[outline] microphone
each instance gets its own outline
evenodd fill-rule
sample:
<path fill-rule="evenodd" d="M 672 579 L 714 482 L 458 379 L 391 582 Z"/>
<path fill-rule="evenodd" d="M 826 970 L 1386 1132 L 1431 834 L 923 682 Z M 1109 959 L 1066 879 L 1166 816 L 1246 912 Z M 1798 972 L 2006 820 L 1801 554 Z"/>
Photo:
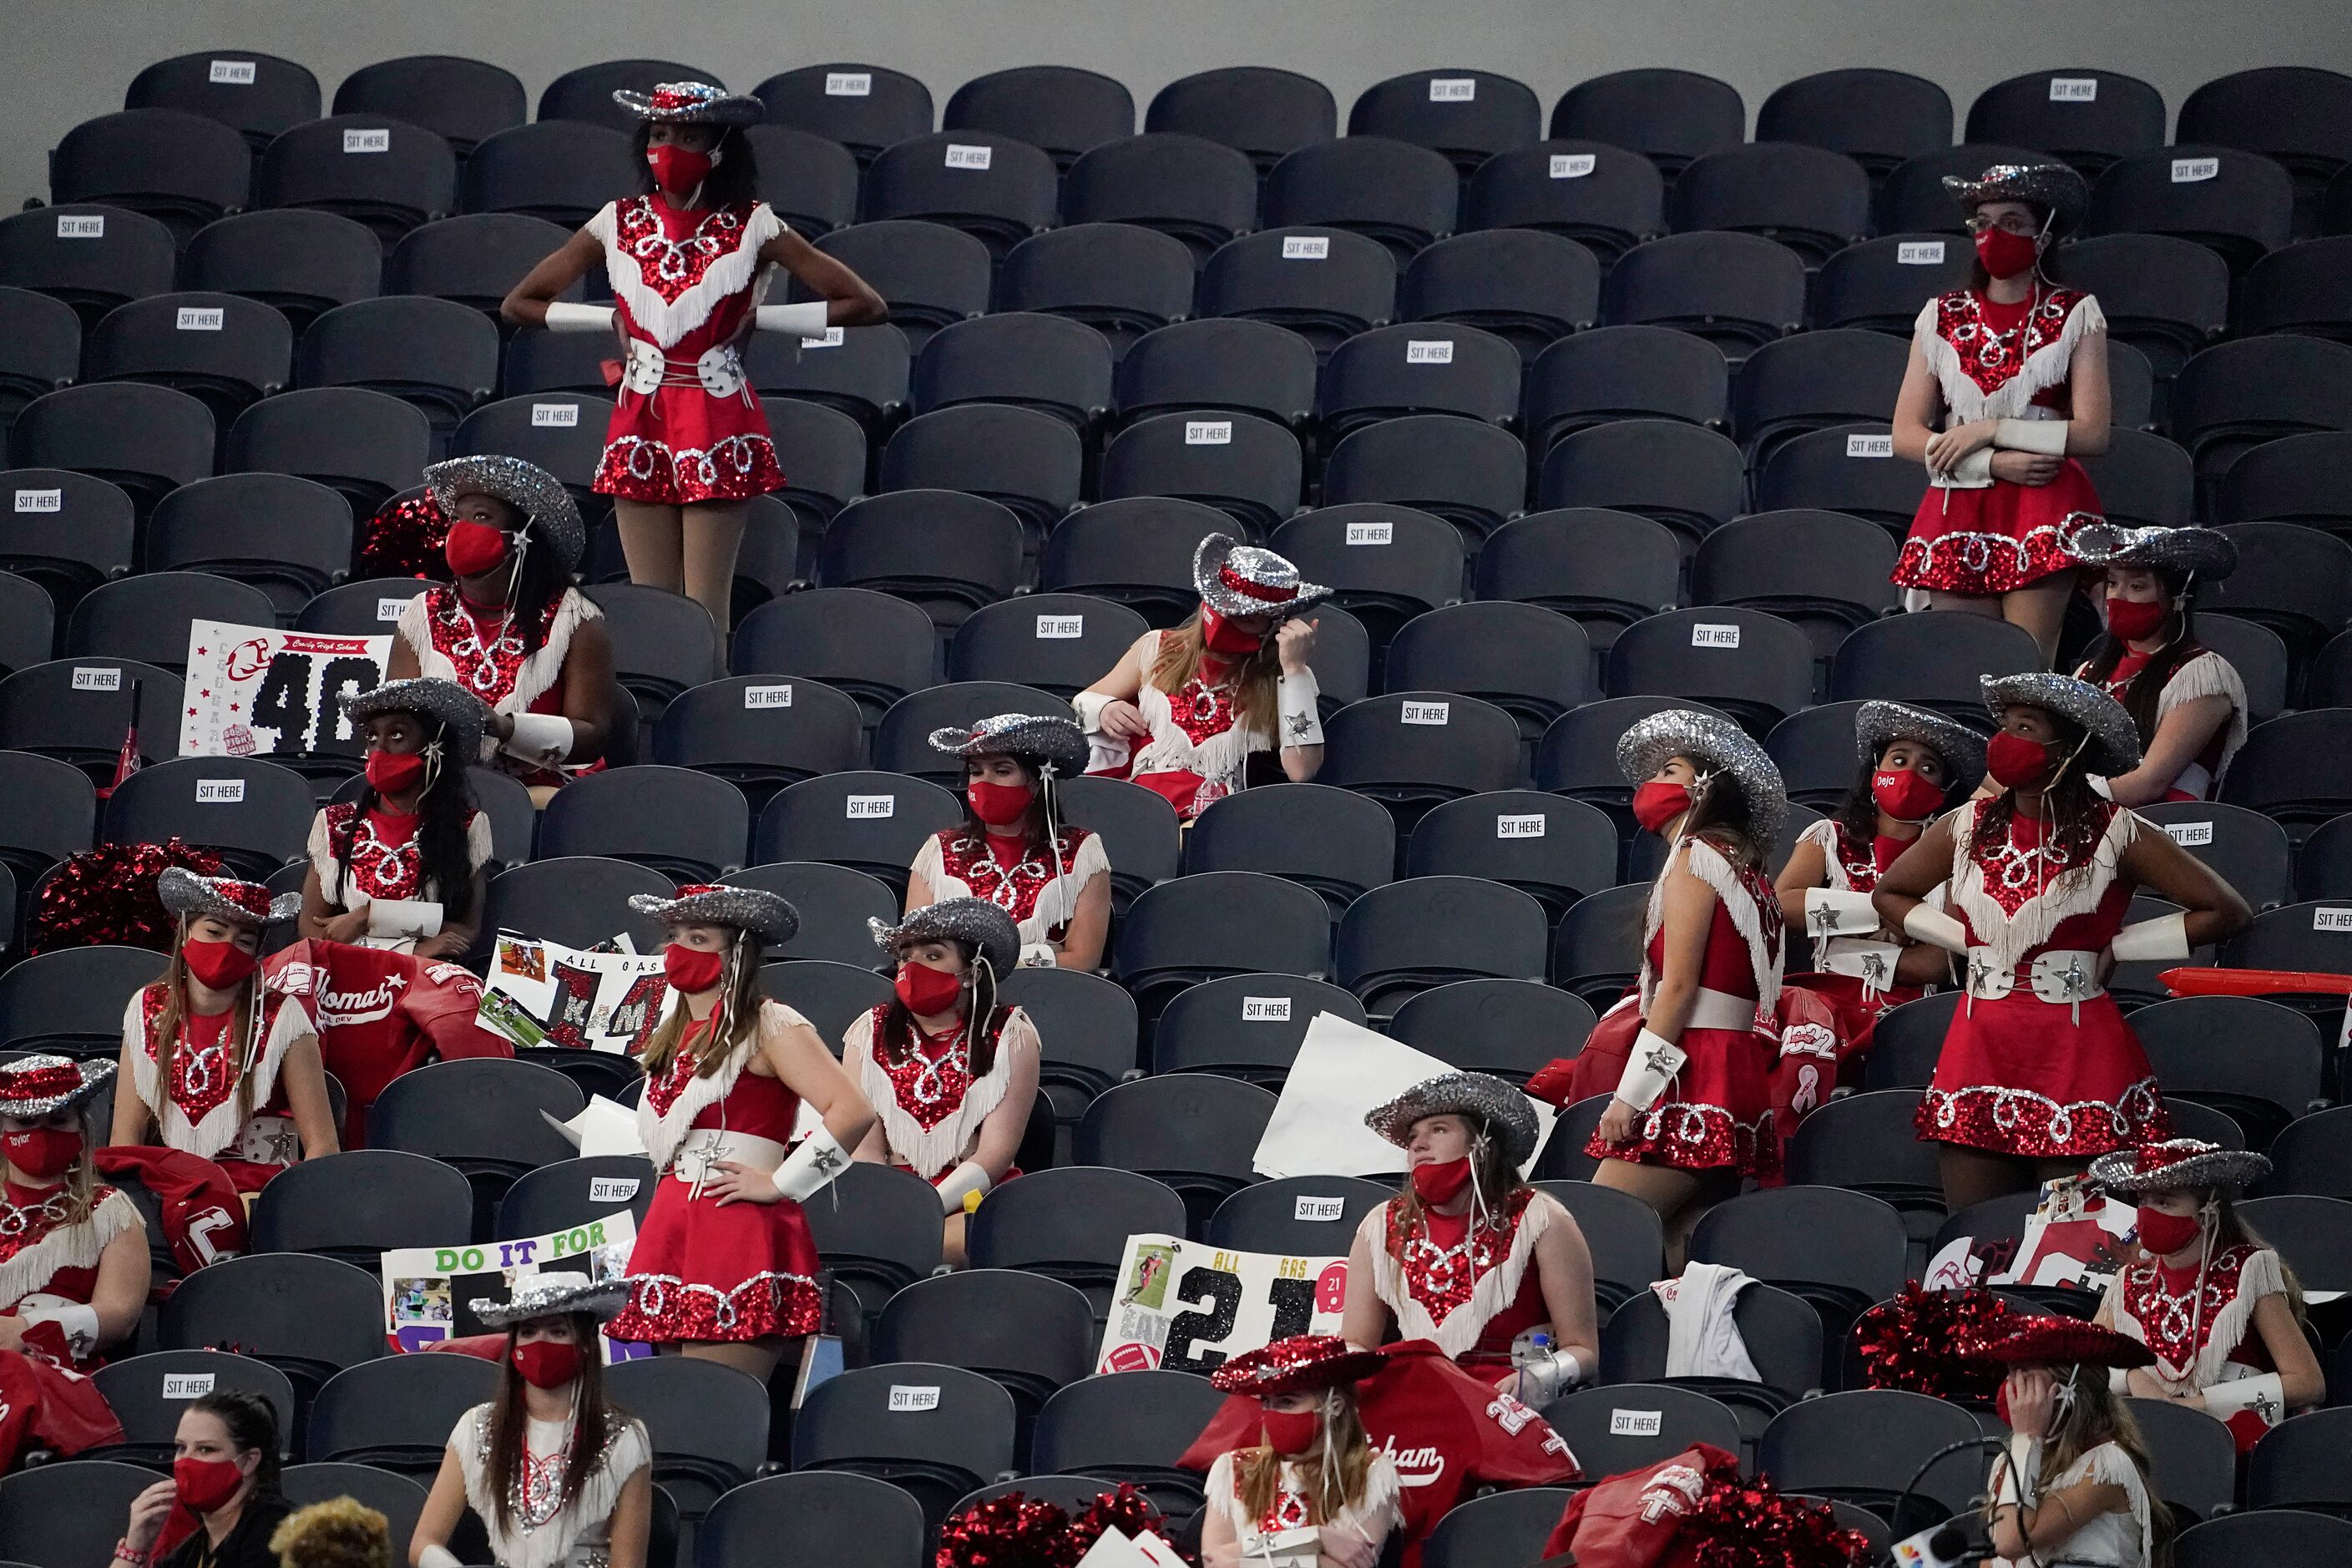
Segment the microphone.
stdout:
<path fill-rule="evenodd" d="M 1955 1516 L 1894 1543 L 1891 1558 L 1897 1568 L 1956 1568 L 1959 1564 L 1986 1561 L 1994 1555 L 1988 1528 L 1980 1517 L 1969 1512 Z M 1928 1471 L 1948 1457 L 1965 1450 L 2005 1452 L 2006 1441 L 2000 1436 L 1978 1436 L 1948 1444 L 1936 1451 L 1916 1469 L 1890 1511 L 1890 1521 L 1899 1530 L 1905 1520 L 1905 1510 Z"/>

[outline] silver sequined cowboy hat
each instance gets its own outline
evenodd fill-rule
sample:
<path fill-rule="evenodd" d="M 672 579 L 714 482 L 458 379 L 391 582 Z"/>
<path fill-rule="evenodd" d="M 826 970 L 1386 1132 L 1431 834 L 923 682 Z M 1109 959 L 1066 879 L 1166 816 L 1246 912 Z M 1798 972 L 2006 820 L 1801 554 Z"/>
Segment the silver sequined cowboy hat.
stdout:
<path fill-rule="evenodd" d="M 627 89 L 615 89 L 611 96 L 617 104 L 641 120 L 667 123 L 697 123 L 738 127 L 759 123 L 765 116 L 765 104 L 758 98 L 730 94 L 710 82 L 688 81 L 657 84 L 651 95 Z"/>
<path fill-rule="evenodd" d="M 1516 1172 L 1534 1153 L 1539 1131 L 1538 1118 L 1527 1095 L 1501 1079 L 1479 1072 L 1454 1072 L 1428 1079 L 1366 1114 L 1365 1126 L 1399 1148 L 1408 1147 L 1414 1123 L 1434 1115 L 1455 1114 L 1474 1118 L 1499 1144 L 1507 1164 Z"/>
<path fill-rule="evenodd" d="M 919 908 L 895 926 L 871 917 L 866 923 L 878 949 L 894 957 L 904 946 L 926 942 L 952 941 L 969 944 L 1000 975 L 1007 973 L 1018 963 L 1022 943 L 1017 925 L 1004 910 L 986 900 L 961 896 Z"/>
<path fill-rule="evenodd" d="M 646 893 L 631 895 L 627 901 L 632 910 L 659 923 L 721 925 L 746 931 L 772 949 L 790 942 L 801 926 L 795 906 L 773 892 L 724 884 L 688 884 L 680 887 L 672 898 Z"/>
<path fill-rule="evenodd" d="M 2086 208 L 2090 190 L 2083 176 L 2070 165 L 2055 161 L 2020 164 L 1999 163 L 1989 166 L 1979 176 L 1944 175 L 1941 183 L 1966 214 L 1986 202 L 2014 201 L 2035 205 L 2051 212 L 2050 232 L 2053 237 L 2070 231 Z"/>
<path fill-rule="evenodd" d="M 1066 780 L 1085 773 L 1089 759 L 1089 745 L 1083 731 L 1071 721 L 1058 717 L 1007 713 L 979 720 L 969 727 L 946 727 L 931 731 L 928 742 L 940 752 L 963 757 L 1010 756 L 1053 771 L 1054 776 Z"/>
<path fill-rule="evenodd" d="M 1888 745 L 1897 740 L 1908 740 L 1927 747 L 1944 763 L 1952 785 L 1971 793 L 1981 780 L 1985 770 L 1986 742 L 1980 734 L 1938 714 L 1894 701 L 1869 700 L 1856 711 L 1854 725 L 1858 761 L 1873 768 Z"/>
<path fill-rule="evenodd" d="M 1197 544 L 1193 564 L 1193 581 L 1202 599 L 1223 616 L 1275 616 L 1281 618 L 1295 616 L 1328 596 L 1334 591 L 1328 586 L 1303 582 L 1295 564 L 1271 550 L 1243 544 L 1228 534 L 1212 533 Z"/>
<path fill-rule="evenodd" d="M 2068 547 L 2079 561 L 2092 567 L 2135 566 L 2192 575 L 2206 581 L 2217 581 L 2231 574 L 2240 558 L 2234 542 L 2219 530 L 2198 527 L 2127 527 L 2104 521 L 2082 527 L 2073 537 Z"/>
<path fill-rule="evenodd" d="M 113 1078 L 117 1065 L 111 1060 L 79 1060 L 37 1052 L 0 1065 L 0 1115 L 31 1121 L 86 1102 Z"/>
<path fill-rule="evenodd" d="M 2089 1169 L 2094 1181 L 2108 1192 L 2123 1194 L 2213 1188 L 2241 1189 L 2270 1173 L 2273 1163 L 2258 1152 L 2229 1150 L 2196 1139 L 2178 1138 L 2113 1152 L 2094 1161 Z"/>
<path fill-rule="evenodd" d="M 161 873 L 157 881 L 157 896 L 168 912 L 179 920 L 208 915 L 235 924 L 256 927 L 295 918 L 301 909 L 301 895 L 295 891 L 273 897 L 262 884 L 228 878 L 209 878 L 180 867 L 169 867 Z"/>
<path fill-rule="evenodd" d="M 467 1303 L 475 1316 L 487 1327 L 500 1328 L 561 1314 L 581 1313 L 603 1322 L 619 1313 L 632 1291 L 627 1279 L 595 1279 L 577 1272 L 542 1272 L 517 1280 L 505 1302 L 478 1297 Z"/>
<path fill-rule="evenodd" d="M 1758 841 L 1767 845 L 1776 842 L 1788 808 L 1785 787 L 1776 764 L 1757 742 L 1729 721 L 1690 710 L 1671 709 L 1638 720 L 1620 737 L 1616 756 L 1621 773 L 1638 788 L 1672 757 L 1682 756 L 1711 772 L 1728 773 L 1741 792 Z"/>
<path fill-rule="evenodd" d="M 577 568 L 585 549 L 585 530 L 576 503 L 565 485 L 546 470 L 519 458 L 498 455 L 473 455 L 452 458 L 426 467 L 423 475 L 443 515 L 455 520 L 458 497 L 470 493 L 487 494 L 522 511 L 532 537 L 545 541 L 566 575 Z"/>
<path fill-rule="evenodd" d="M 384 682 L 367 691 L 341 698 L 341 707 L 355 725 L 379 713 L 409 712 L 441 723 L 447 737 L 447 755 L 462 767 L 479 755 L 481 735 L 491 712 L 478 698 L 451 681 L 437 678 L 422 677 Z"/>
<path fill-rule="evenodd" d="M 1997 724 L 2003 720 L 2005 708 L 2015 705 L 2037 708 L 2063 716 L 2088 732 L 2091 740 L 2083 763 L 2088 772 L 2108 776 L 2127 773 L 2139 765 L 2142 754 L 2138 733 L 2126 710 L 2102 689 L 2075 678 L 2050 673 L 2031 672 L 2000 677 L 1980 676 L 1980 684 L 1987 710 Z"/>

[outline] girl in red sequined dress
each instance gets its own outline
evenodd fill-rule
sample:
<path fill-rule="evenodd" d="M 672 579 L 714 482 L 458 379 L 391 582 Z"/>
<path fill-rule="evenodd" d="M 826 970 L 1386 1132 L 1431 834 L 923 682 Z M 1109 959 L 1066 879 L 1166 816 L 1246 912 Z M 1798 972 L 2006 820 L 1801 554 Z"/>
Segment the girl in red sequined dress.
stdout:
<path fill-rule="evenodd" d="M 2247 735 L 2249 701 L 2242 678 L 2228 659 L 2196 641 L 2193 592 L 2198 582 L 2216 582 L 2234 570 L 2238 551 L 2225 533 L 2206 528 L 2125 528 L 2101 523 L 2076 535 L 2075 551 L 2087 566 L 2104 571 L 2106 632 L 2092 647 L 2075 676 L 2101 687 L 2130 713 L 2145 751 L 2138 767 L 2104 781 L 2106 796 L 2124 805 L 2209 799 L 2223 769 Z"/>
<path fill-rule="evenodd" d="M 842 1063 L 879 1116 L 856 1152 L 858 1159 L 898 1164 L 936 1185 L 946 1218 L 943 1244 L 948 1262 L 962 1265 L 966 1212 L 1009 1176 L 1038 1090 L 1041 1047 L 1026 1012 L 997 1003 L 998 979 L 1017 962 L 1020 940 L 1010 915 L 991 901 L 966 897 L 925 905 L 894 928 L 872 922 L 877 947 L 898 962 L 892 1002 L 854 1019 L 844 1035 Z"/>
<path fill-rule="evenodd" d="M 1380 1346 L 1391 1324 L 1404 1340 L 1429 1340 L 1467 1370 L 1538 1409 L 1585 1381 L 1597 1365 L 1597 1319 L 1591 1255 L 1576 1221 L 1556 1199 L 1525 1184 L 1519 1172 L 1535 1152 L 1538 1122 L 1525 1093 L 1489 1074 L 1453 1073 L 1427 1080 L 1367 1115 L 1366 1124 L 1409 1154 L 1403 1190 L 1367 1213 L 1351 1245 L 1341 1331 L 1349 1342 L 1366 1349 Z"/>
<path fill-rule="evenodd" d="M 295 1161 L 334 1154 L 340 1148 L 316 1027 L 306 1000 L 263 981 L 257 970 L 263 925 L 294 918 L 299 895 L 271 896 L 260 884 L 205 877 L 173 867 L 158 878 L 158 898 L 179 923 L 174 949 L 163 978 L 133 994 L 125 1011 L 111 1143 L 129 1146 L 154 1141 L 218 1164 L 247 1199 Z"/>
<path fill-rule="evenodd" d="M 67 1456 L 122 1439 L 121 1426 L 86 1374 L 102 1363 L 100 1354 L 129 1339 L 149 1298 L 151 1266 L 144 1224 L 129 1196 L 96 1183 L 86 1122 L 90 1101 L 116 1071 L 111 1065 L 35 1053 L 0 1066 L 0 1471 L 12 1470 L 24 1448 L 36 1445 Z"/>
<path fill-rule="evenodd" d="M 1192 572 L 1202 608 L 1180 626 L 1139 637 L 1111 672 L 1073 700 L 1091 747 L 1090 773 L 1129 780 L 1166 796 L 1187 825 L 1211 804 L 1254 781 L 1247 764 L 1265 752 L 1276 753 L 1280 778 L 1307 783 L 1319 770 L 1323 742 L 1315 672 L 1306 662 L 1313 646 L 1314 624 L 1296 618 L 1331 590 L 1301 581 L 1294 564 L 1270 551 L 1240 544 L 1225 534 L 1211 534 L 1197 546 Z"/>
<path fill-rule="evenodd" d="M 754 146 L 741 132 L 765 116 L 759 99 L 730 95 L 704 82 L 661 84 L 650 96 L 622 89 L 614 98 L 640 120 L 635 152 L 646 172 L 642 193 L 610 203 L 515 287 L 501 307 L 507 319 L 523 325 L 617 334 L 625 355 L 595 491 L 612 496 L 633 582 L 688 594 L 709 610 L 722 637 L 729 627 L 733 567 L 750 499 L 784 486 L 766 417 L 743 372 L 738 344 L 755 327 L 822 341 L 831 329 L 882 322 L 888 313 L 879 296 L 845 265 L 811 247 L 759 199 Z M 616 300 L 612 307 L 563 303 L 556 298 L 601 263 Z M 761 303 L 779 267 L 819 297 L 809 303 L 771 306 Z"/>
<path fill-rule="evenodd" d="M 1356 1405 L 1355 1384 L 1381 1370 L 1382 1357 L 1330 1336 L 1298 1335 L 1234 1357 L 1213 1371 L 1210 1381 L 1220 1393 L 1255 1396 L 1264 1407 L 1258 1444 L 1219 1455 L 1207 1474 L 1201 1542 L 1202 1568 L 1244 1568 L 1252 1562 L 1311 1560 L 1320 1568 L 1373 1568 L 1390 1532 L 1402 1523 L 1400 1475 L 1388 1454 L 1371 1445 Z"/>
<path fill-rule="evenodd" d="M 2081 175 L 2061 163 L 1993 166 L 1974 181 L 1946 175 L 1976 237 L 1977 275 L 1969 287 L 1931 299 L 1920 312 L 1893 421 L 1895 452 L 1903 460 L 1924 463 L 1930 479 L 1892 580 L 1925 595 L 1927 605 L 2000 616 L 2028 630 L 2051 658 L 2076 572 L 2069 543 L 2077 529 L 2100 520 L 2098 498 L 2077 458 L 2105 452 L 2110 437 L 2105 321 L 2092 295 L 2052 284 L 2040 269 L 2043 251 L 2079 217 L 2088 195 Z"/>
<path fill-rule="evenodd" d="M 801 1205 L 840 1173 L 873 1122 L 873 1111 L 804 1017 L 763 995 L 759 979 L 762 948 L 789 942 L 800 924 L 793 906 L 772 893 L 724 886 L 688 886 L 674 899 L 634 894 L 631 908 L 669 927 L 664 973 L 680 1002 L 654 1031 L 641 1055 L 646 1077 L 636 1117 L 639 1135 L 661 1179 L 629 1261 L 632 1299 L 607 1331 L 614 1339 L 649 1342 L 736 1366 L 764 1382 L 790 1339 L 815 1332 L 824 1316 L 816 1250 Z M 820 1111 L 824 1120 L 790 1149 L 802 1101 Z"/>
<path fill-rule="evenodd" d="M 2086 774 L 2126 773 L 2139 762 L 2138 739 L 2124 710 L 2098 689 L 2064 676 L 2031 674 L 1983 679 L 1987 707 L 2000 726 L 1988 748 L 1988 772 L 2001 794 L 1972 801 L 1933 826 L 1883 874 L 1874 899 L 1885 923 L 1962 957 L 1967 994 L 1952 1017 L 1933 1079 L 1916 1113 L 1919 1137 L 1937 1142 L 1948 1210 L 2033 1187 L 2053 1175 L 2078 1173 L 2094 1156 L 2168 1135 L 2169 1121 L 2144 1051 L 2104 984 L 2113 961 L 2187 960 L 2191 949 L 2228 938 L 2251 920 L 2243 899 L 2164 834 L 2091 791 Z M 2126 927 L 2123 923 L 2136 889 L 2144 887 L 2185 911 Z M 1924 895 L 1948 879 L 1950 915 L 1923 904 Z"/>

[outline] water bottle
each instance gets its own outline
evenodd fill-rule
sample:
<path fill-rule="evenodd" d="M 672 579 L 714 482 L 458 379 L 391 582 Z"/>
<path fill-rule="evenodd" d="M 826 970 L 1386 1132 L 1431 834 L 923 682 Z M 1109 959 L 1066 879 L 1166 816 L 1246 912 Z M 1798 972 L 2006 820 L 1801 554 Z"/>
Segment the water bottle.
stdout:
<path fill-rule="evenodd" d="M 1513 1344 L 1512 1363 L 1518 1377 L 1515 1380 L 1513 1396 L 1524 1400 L 1524 1371 L 1528 1366 L 1548 1360 L 1553 1350 L 1553 1341 L 1549 1332 L 1535 1331 L 1519 1337 Z"/>

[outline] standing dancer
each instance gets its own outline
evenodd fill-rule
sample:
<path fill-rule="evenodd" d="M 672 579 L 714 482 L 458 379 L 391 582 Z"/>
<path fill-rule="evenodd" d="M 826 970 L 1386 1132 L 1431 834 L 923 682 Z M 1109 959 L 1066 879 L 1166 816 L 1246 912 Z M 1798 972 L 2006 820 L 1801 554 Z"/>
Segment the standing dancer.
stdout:
<path fill-rule="evenodd" d="M 611 496 L 633 582 L 687 594 L 709 609 L 722 637 L 729 628 L 732 577 L 749 499 L 784 486 L 766 418 L 742 369 L 737 344 L 753 328 L 821 339 L 829 328 L 876 324 L 887 319 L 884 300 L 846 266 L 812 248 L 757 197 L 758 174 L 752 144 L 740 131 L 764 117 L 761 101 L 695 81 L 659 85 L 650 96 L 621 89 L 614 100 L 640 119 L 634 148 L 645 169 L 642 193 L 611 202 L 519 283 L 501 305 L 507 320 L 551 331 L 617 333 L 626 355 L 594 490 Z M 614 306 L 561 303 L 556 298 L 601 261 L 614 289 Z M 802 305 L 761 304 L 778 266 L 821 297 Z"/>

